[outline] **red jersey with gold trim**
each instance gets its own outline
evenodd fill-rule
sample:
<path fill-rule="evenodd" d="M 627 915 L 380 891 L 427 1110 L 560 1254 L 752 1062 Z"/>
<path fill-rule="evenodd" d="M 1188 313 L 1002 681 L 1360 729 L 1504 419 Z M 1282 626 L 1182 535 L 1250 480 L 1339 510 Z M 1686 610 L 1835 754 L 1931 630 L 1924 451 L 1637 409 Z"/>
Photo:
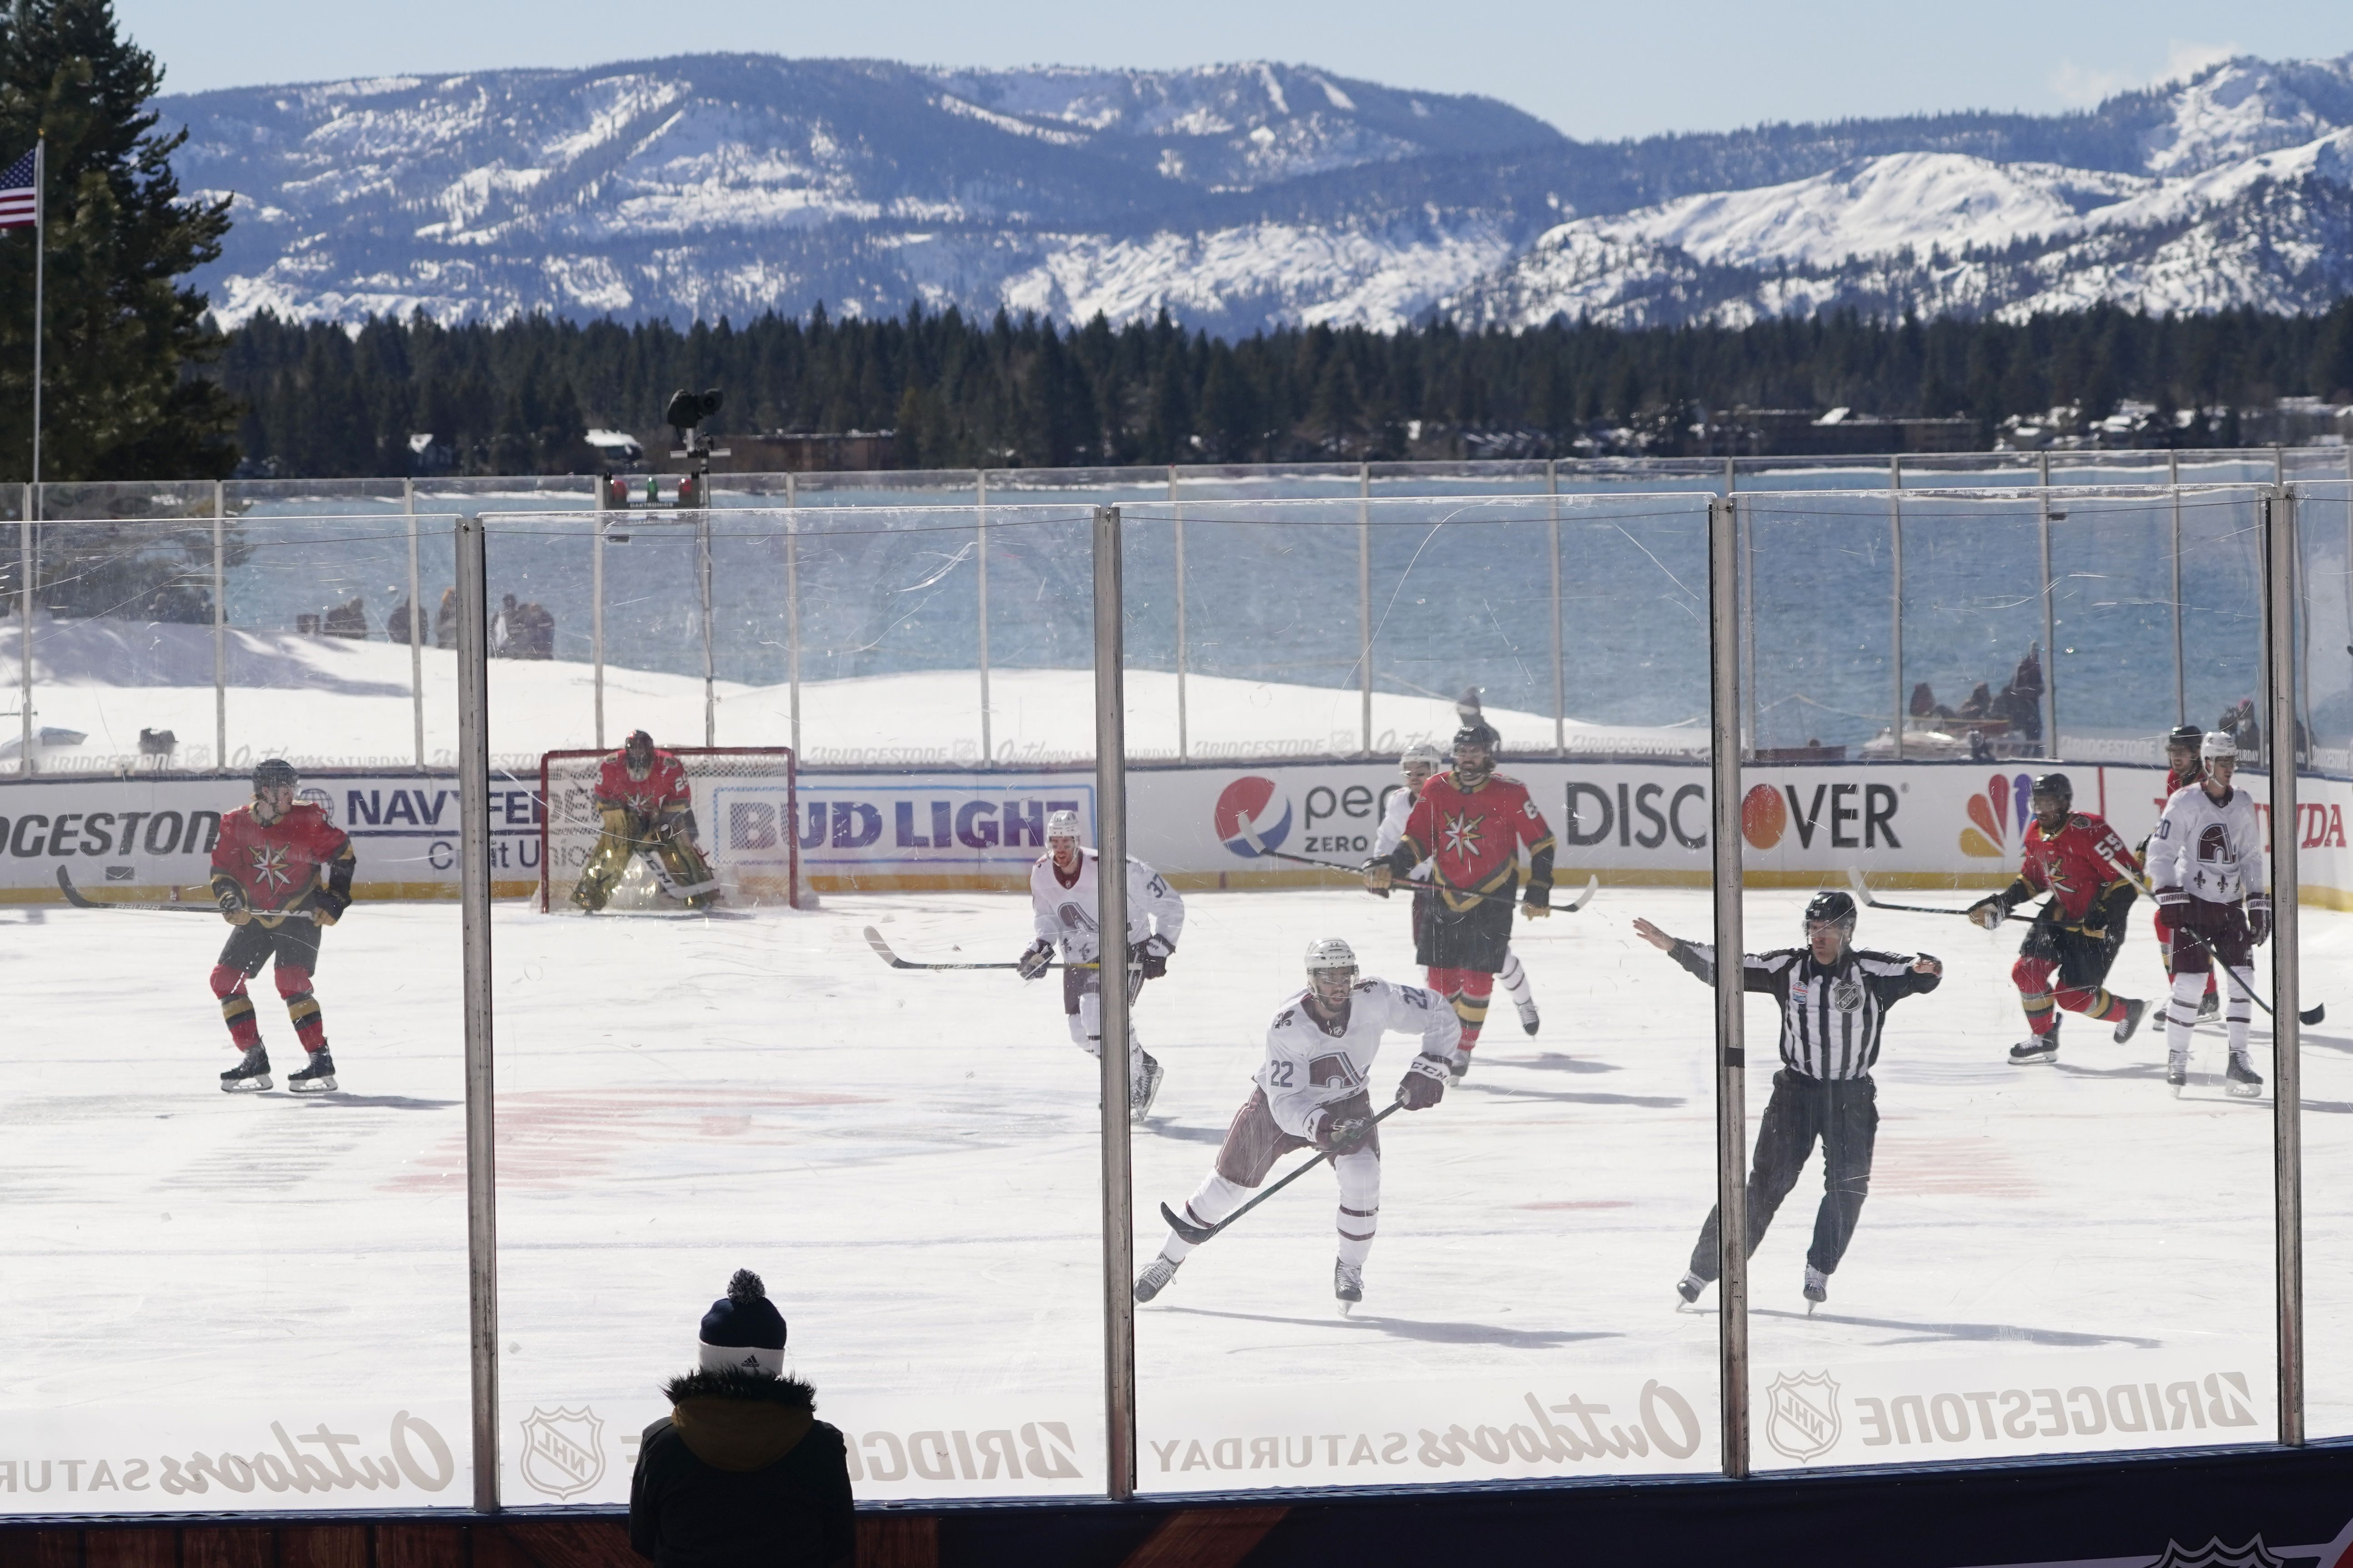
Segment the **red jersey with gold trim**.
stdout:
<path fill-rule="evenodd" d="M 1411 848 L 1412 862 L 1432 861 L 1434 887 L 1450 910 L 1461 913 L 1482 901 L 1457 892 L 1507 895 L 1517 883 L 1518 850 L 1524 846 L 1530 855 L 1530 892 L 1551 887 L 1555 838 L 1525 784 L 1499 773 L 1474 787 L 1466 787 L 1451 772 L 1436 774 L 1424 785 L 1408 818 L 1399 846 Z"/>
<path fill-rule="evenodd" d="M 623 755 L 618 752 L 604 761 L 593 795 L 598 806 L 619 806 L 646 817 L 655 817 L 672 808 L 691 805 L 691 788 L 682 764 L 672 752 L 656 749 L 645 779 L 631 778 Z"/>
<path fill-rule="evenodd" d="M 2103 818 L 2092 814 L 2071 814 L 2055 834 L 2046 834 L 2039 819 L 2030 822 L 2023 837 L 2024 848 L 2021 877 L 2032 890 L 2053 894 L 2069 921 L 2081 922 L 2095 900 L 2120 881 L 2129 880 L 2136 861 L 2129 848 Z"/>
<path fill-rule="evenodd" d="M 225 879 L 237 886 L 248 907 L 259 915 L 280 914 L 318 905 L 338 917 L 350 901 L 349 889 L 355 856 L 347 835 L 332 825 L 322 806 L 299 801 L 280 819 L 266 825 L 257 820 L 251 804 L 225 814 L 211 859 L 211 880 L 216 893 Z"/>

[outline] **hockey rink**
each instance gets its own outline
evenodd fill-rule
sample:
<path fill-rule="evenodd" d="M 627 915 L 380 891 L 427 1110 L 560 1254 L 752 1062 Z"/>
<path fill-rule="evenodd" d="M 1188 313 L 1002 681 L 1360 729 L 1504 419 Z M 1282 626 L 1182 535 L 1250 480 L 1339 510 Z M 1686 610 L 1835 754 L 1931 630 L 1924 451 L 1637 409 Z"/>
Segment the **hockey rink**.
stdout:
<path fill-rule="evenodd" d="M 825 1415 L 859 1435 L 980 1433 L 987 1474 L 884 1469 L 899 1438 L 870 1445 L 862 1496 L 985 1495 L 1101 1487 L 1102 1323 L 1094 1064 L 1068 1040 L 1053 981 L 886 968 L 860 934 L 871 923 L 910 959 L 1008 962 L 1030 938 L 1024 897 L 828 895 L 820 910 L 712 920 L 558 917 L 502 902 L 494 920 L 502 1401 L 507 1414 L 594 1406 L 617 1443 L 662 1411 L 657 1383 L 692 1363 L 695 1321 L 737 1266 L 764 1273 Z M 1518 927 L 1544 1028 L 1528 1039 L 1500 994 L 1471 1077 L 1438 1107 L 1386 1124 L 1382 1217 L 1361 1308 L 1344 1320 L 1331 1298 L 1334 1184 L 1314 1173 L 1198 1251 L 1136 1321 L 1145 1490 L 1715 1468 L 1716 1291 L 1679 1312 L 1673 1292 L 1715 1189 L 1708 990 L 1632 935 L 1636 914 L 1694 939 L 1710 929 L 1704 890 L 1607 887 L 1586 910 Z M 0 1281 L 7 1402 L 103 1426 L 164 1392 L 178 1405 L 398 1397 L 464 1419 L 467 1370 L 463 1100 L 456 904 L 362 904 L 326 936 L 317 982 L 343 1091 L 298 1100 L 281 1086 L 301 1058 L 266 975 L 253 984 L 281 1087 L 232 1098 L 214 1079 L 233 1059 L 205 977 L 224 936 L 217 920 L 22 905 L 0 910 L 0 982 L 12 1000 Z M 1771 1436 L 1771 1380 L 1820 1375 L 1847 1389 L 1838 1464 L 2269 1438 L 2273 1412 L 2272 1101 L 2227 1099 L 2220 1025 L 2201 1026 L 2189 1089 L 2167 1090 L 2158 1012 L 2127 1047 L 2071 1017 L 2058 1065 L 2013 1068 L 2003 1055 L 2023 1029 L 2008 973 L 2017 940 L 1949 919 L 1865 910 L 1861 944 L 1942 956 L 1944 987 L 1895 1008 L 1877 1076 L 1882 1122 L 1871 1198 L 1826 1306 L 1810 1317 L 1798 1289 L 1820 1184 L 1817 1156 L 1757 1253 L 1750 1301 L 1762 1468 L 1799 1462 Z M 1169 1076 L 1134 1143 L 1138 1260 L 1209 1165 L 1311 937 L 1345 936 L 1371 973 L 1416 981 L 1403 904 L 1348 892 L 1193 893 L 1180 952 L 1138 1003 L 1135 1026 Z M 2303 995 L 2333 1014 L 2303 1037 L 2310 1431 L 2353 1432 L 2353 916 L 2305 910 Z M 1482 1436 L 1581 1402 L 1628 1433 L 1655 1415 L 1641 1451 L 1478 1457 Z M 1793 943 L 1805 891 L 1750 894 L 1749 945 Z M 1070 1460 L 1039 1438 L 1027 1479 L 998 1477 L 987 1438 L 1059 1422 Z M 1762 998 L 1749 1007 L 1749 1128 L 1768 1093 L 1776 1017 Z M 2154 997 L 2163 984 L 2143 908 L 2110 984 Z M 626 1497 L 627 1446 L 575 1502 Z M 1414 1047 L 1399 1036 L 1382 1053 L 1378 1100 Z M 2272 1078 L 2268 1031 L 2257 1015 L 2256 1066 Z M 2007 1389 L 2031 1410 L 2002 1436 Z"/>

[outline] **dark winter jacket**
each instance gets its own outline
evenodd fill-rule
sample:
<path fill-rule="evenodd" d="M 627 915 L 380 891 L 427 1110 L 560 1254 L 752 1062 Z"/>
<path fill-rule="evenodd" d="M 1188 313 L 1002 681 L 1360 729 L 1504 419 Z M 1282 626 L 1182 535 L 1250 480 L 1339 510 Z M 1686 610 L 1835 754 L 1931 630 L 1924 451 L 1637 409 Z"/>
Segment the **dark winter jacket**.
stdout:
<path fill-rule="evenodd" d="M 674 1405 L 671 1416 L 650 1425 L 644 1433 L 632 1485 L 629 1528 L 634 1551 L 662 1568 L 839 1568 L 856 1560 L 852 1505 L 844 1440 L 837 1427 L 814 1419 L 814 1389 L 797 1379 L 731 1370 L 694 1372 L 672 1380 L 664 1391 Z"/>

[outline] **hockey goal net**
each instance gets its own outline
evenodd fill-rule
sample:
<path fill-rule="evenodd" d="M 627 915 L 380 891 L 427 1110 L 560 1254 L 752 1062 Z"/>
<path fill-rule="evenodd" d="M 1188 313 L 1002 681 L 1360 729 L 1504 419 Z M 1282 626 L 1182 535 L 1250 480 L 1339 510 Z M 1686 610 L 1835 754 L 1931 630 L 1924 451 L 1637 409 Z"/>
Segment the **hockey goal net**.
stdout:
<path fill-rule="evenodd" d="M 720 886 L 720 908 L 763 906 L 808 906 L 800 868 L 794 753 L 787 748 L 706 748 L 664 747 L 680 760 L 690 783 L 698 841 Z M 544 912 L 578 912 L 570 897 L 600 835 L 601 820 L 591 797 L 601 768 L 616 751 L 554 751 L 543 754 L 541 771 L 540 907 Z M 635 855 L 606 907 L 622 912 L 675 908 L 647 854 Z"/>

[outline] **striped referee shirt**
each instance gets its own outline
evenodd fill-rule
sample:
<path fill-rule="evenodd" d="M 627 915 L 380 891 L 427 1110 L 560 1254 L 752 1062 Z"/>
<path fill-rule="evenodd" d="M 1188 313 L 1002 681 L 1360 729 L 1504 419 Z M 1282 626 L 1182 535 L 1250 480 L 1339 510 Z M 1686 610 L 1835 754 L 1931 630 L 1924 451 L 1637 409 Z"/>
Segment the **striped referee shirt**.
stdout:
<path fill-rule="evenodd" d="M 1791 1071 L 1816 1080 L 1867 1078 L 1878 1058 L 1888 1008 L 1904 996 L 1934 991 L 1940 976 L 1912 972 L 1917 957 L 1849 948 L 1835 965 L 1818 964 L 1807 946 L 1745 955 L 1745 991 L 1772 994 L 1781 1011 L 1780 1058 Z M 1703 982 L 1714 984 L 1714 947 L 1678 940 L 1670 955 Z"/>

